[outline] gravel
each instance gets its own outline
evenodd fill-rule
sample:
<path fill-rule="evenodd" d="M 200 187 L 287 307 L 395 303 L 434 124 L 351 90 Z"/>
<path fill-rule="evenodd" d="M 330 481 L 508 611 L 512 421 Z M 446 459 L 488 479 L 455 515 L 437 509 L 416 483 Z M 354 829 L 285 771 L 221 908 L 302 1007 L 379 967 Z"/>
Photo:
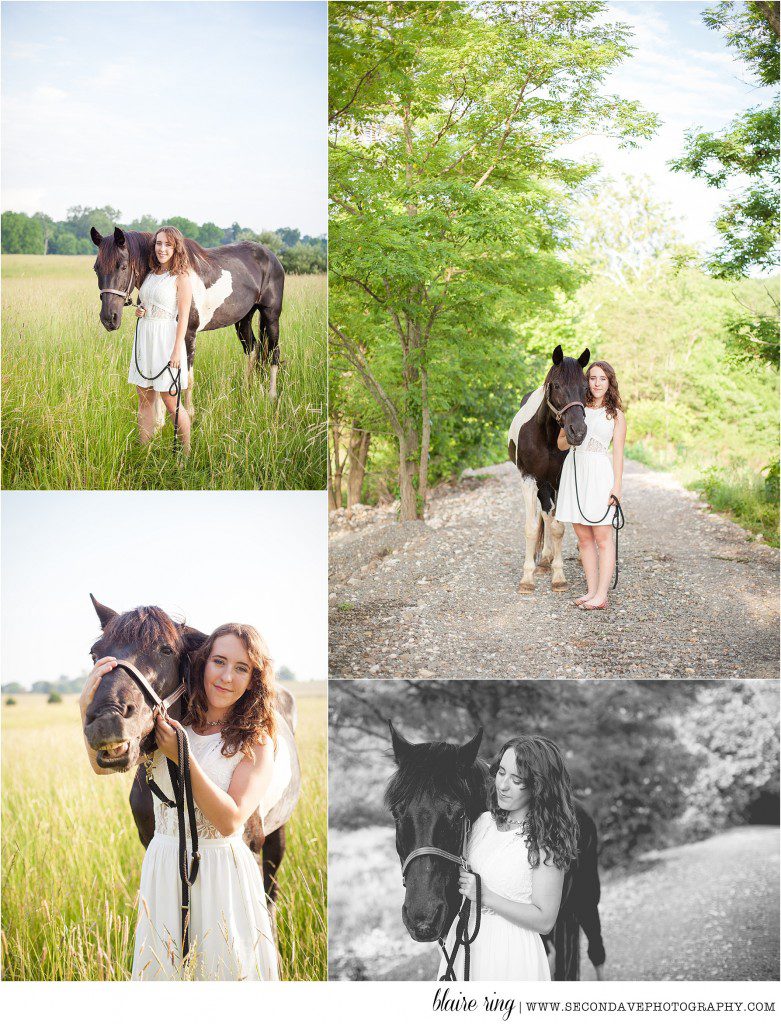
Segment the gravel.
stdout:
<path fill-rule="evenodd" d="M 551 592 L 549 574 L 539 576 L 534 595 L 519 595 L 524 539 L 520 476 L 510 462 L 469 473 L 459 484 L 438 488 L 430 502 L 426 522 L 398 523 L 393 505 L 331 513 L 330 570 L 330 676 L 337 678 L 690 678 L 779 678 L 778 554 L 729 520 L 715 514 L 670 476 L 628 460 L 624 476 L 624 508 L 628 522 L 620 537 L 620 581 L 606 612 L 583 613 L 571 604 L 583 584 L 573 530 L 567 529 L 564 548 L 565 572 L 573 588 L 563 595 Z"/>

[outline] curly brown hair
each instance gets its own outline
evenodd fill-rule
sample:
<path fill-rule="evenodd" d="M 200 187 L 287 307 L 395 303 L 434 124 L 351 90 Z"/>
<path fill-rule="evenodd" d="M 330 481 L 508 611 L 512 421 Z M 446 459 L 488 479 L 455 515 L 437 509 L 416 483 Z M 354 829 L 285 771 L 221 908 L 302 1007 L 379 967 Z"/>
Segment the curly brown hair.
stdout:
<path fill-rule="evenodd" d="M 522 830 L 527 842 L 528 856 L 531 866 L 537 868 L 543 853 L 543 862 L 547 864 L 549 857 L 557 868 L 566 870 L 577 857 L 578 827 L 570 778 L 559 749 L 551 740 L 541 736 L 525 735 L 508 740 L 501 749 L 490 769 L 491 776 L 495 779 L 503 756 L 508 749 L 513 748 L 518 772 L 530 794 L 528 811 Z M 508 818 L 508 812 L 498 807 L 496 786 L 492 786 L 489 799 L 489 809 L 495 821 L 502 823 Z"/>
<path fill-rule="evenodd" d="M 149 258 L 149 267 L 152 272 L 158 272 L 162 267 L 157 258 L 155 250 L 156 241 L 159 234 L 164 233 L 168 236 L 174 247 L 174 252 L 168 264 L 168 269 L 172 276 L 177 276 L 185 274 L 190 270 L 191 265 L 183 234 L 177 227 L 165 225 L 156 230 L 152 237 Z"/>
<path fill-rule="evenodd" d="M 602 369 L 608 379 L 608 387 L 603 400 L 603 404 L 610 418 L 615 420 L 618 410 L 623 410 L 623 404 L 619 393 L 616 374 L 612 366 L 605 361 L 599 360 L 591 363 L 586 372 L 586 378 L 588 379 L 591 369 L 597 367 Z M 593 405 L 593 396 L 589 386 L 588 390 L 587 405 Z"/>
<path fill-rule="evenodd" d="M 267 645 L 257 630 L 253 626 L 236 623 L 228 623 L 217 628 L 196 652 L 192 662 L 192 691 L 184 723 L 197 728 L 205 728 L 208 717 L 208 707 L 204 685 L 204 669 L 216 640 L 227 635 L 234 635 L 245 647 L 251 668 L 250 682 L 245 692 L 230 709 L 221 731 L 223 755 L 230 757 L 239 750 L 254 761 L 253 745 L 269 738 L 275 742 L 276 730 L 273 708 L 275 694 L 273 665 Z"/>

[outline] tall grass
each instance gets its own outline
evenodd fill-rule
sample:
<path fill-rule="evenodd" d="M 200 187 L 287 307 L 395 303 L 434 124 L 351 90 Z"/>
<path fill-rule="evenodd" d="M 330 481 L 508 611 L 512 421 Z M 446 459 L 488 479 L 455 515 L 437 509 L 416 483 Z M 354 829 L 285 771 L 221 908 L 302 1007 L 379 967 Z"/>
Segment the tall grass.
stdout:
<path fill-rule="evenodd" d="M 96 776 L 90 770 L 83 747 L 76 698 L 67 696 L 62 704 L 46 705 L 44 696 L 17 696 L 17 706 L 3 708 L 2 782 L 2 973 L 6 980 L 128 980 L 132 965 L 137 896 L 143 852 L 127 801 L 132 775 Z M 277 920 L 283 979 L 325 979 L 327 961 L 326 920 L 326 784 L 325 697 L 305 697 L 299 700 L 299 747 L 304 775 L 303 795 L 287 831 L 287 852 L 281 869 Z"/>
<path fill-rule="evenodd" d="M 3 290 L 3 445 L 3 486 L 7 489 L 324 489 L 326 468 L 326 276 L 288 277 L 280 328 L 281 364 L 277 402 L 270 402 L 266 370 L 247 379 L 246 359 L 233 327 L 197 335 L 192 450 L 189 459 L 173 456 L 171 422 L 143 449 L 137 441 L 135 388 L 127 383 L 135 321 L 133 310 L 125 310 L 119 331 L 108 334 L 99 323 L 98 290 L 91 257 L 13 256 L 2 256 Z"/>

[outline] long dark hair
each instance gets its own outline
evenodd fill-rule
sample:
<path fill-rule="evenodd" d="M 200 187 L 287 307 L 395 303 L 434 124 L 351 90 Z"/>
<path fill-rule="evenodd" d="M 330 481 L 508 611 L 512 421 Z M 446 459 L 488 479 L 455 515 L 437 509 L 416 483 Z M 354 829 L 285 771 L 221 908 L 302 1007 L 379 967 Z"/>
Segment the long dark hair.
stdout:
<path fill-rule="evenodd" d="M 204 685 L 204 668 L 217 638 L 228 635 L 234 635 L 245 646 L 251 669 L 250 683 L 242 696 L 230 709 L 221 731 L 223 741 L 222 752 L 225 756 L 231 756 L 240 750 L 254 761 L 253 745 L 269 737 L 275 741 L 276 727 L 273 713 L 274 685 L 273 664 L 266 643 L 254 627 L 236 623 L 228 623 L 216 629 L 194 655 L 192 663 L 193 687 L 185 723 L 203 729 L 208 718 L 208 707 Z"/>
<path fill-rule="evenodd" d="M 530 803 L 522 831 L 527 841 L 529 863 L 536 868 L 542 859 L 547 864 L 550 859 L 557 868 L 566 870 L 577 857 L 578 825 L 575 813 L 573 795 L 569 774 L 557 745 L 545 737 L 525 735 L 506 741 L 489 770 L 494 780 L 503 757 L 508 748 L 514 751 L 518 774 L 530 793 Z M 507 820 L 508 812 L 498 807 L 495 784 L 490 791 L 489 806 L 491 814 L 499 824 Z"/>
<path fill-rule="evenodd" d="M 605 361 L 599 360 L 591 363 L 586 372 L 587 380 L 592 368 L 597 367 L 603 370 L 608 380 L 608 387 L 603 400 L 603 404 L 609 417 L 615 420 L 618 410 L 623 410 L 623 405 L 619 392 L 616 374 L 612 366 Z M 589 385 L 588 392 L 587 405 L 592 406 L 594 398 Z"/>

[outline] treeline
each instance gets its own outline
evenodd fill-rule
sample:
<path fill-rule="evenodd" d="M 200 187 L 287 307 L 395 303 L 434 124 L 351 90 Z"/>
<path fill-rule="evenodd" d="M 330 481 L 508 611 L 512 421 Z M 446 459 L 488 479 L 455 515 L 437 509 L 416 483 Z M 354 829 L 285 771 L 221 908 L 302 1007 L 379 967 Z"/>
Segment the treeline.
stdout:
<path fill-rule="evenodd" d="M 30 215 L 8 211 L 2 212 L 2 252 L 10 254 L 63 255 L 93 255 L 96 249 L 90 237 L 90 229 L 93 225 L 103 234 L 111 233 L 116 225 L 128 230 L 154 232 L 163 222 L 176 227 L 185 235 L 207 248 L 247 240 L 263 243 L 278 256 L 288 274 L 325 273 L 327 266 L 327 242 L 325 236 L 302 236 L 298 228 L 283 227 L 258 232 L 234 222 L 230 227 L 221 227 L 211 222 L 199 224 L 185 217 L 173 216 L 160 221 L 147 214 L 130 222 L 122 221 L 121 212 L 109 206 L 94 208 L 77 206 L 69 209 L 66 219 L 58 221 L 41 212 Z"/>
<path fill-rule="evenodd" d="M 331 827 L 349 830 L 393 823 L 381 799 L 392 768 L 388 719 L 413 743 L 437 738 L 462 743 L 481 727 L 485 732 L 479 755 L 490 761 L 508 738 L 522 734 L 543 734 L 558 744 L 565 755 L 575 793 L 593 815 L 599 828 L 602 867 L 631 863 L 645 851 L 692 841 L 739 824 L 778 824 L 778 686 L 773 683 L 587 683 L 482 681 L 478 687 L 463 681 L 331 683 L 329 753 L 332 776 L 329 811 Z M 363 797 L 357 803 L 352 796 L 359 787 Z"/>
<path fill-rule="evenodd" d="M 46 695 L 53 693 L 63 694 L 80 693 L 86 680 L 86 675 L 82 674 L 76 677 L 69 677 L 62 674 L 56 681 L 40 680 L 35 682 L 29 687 L 25 687 L 18 682 L 14 681 L 4 684 L 0 689 L 3 695 L 12 696 L 29 693 Z M 296 681 L 296 674 L 284 664 L 275 673 L 275 677 L 279 682 L 288 683 Z"/>

